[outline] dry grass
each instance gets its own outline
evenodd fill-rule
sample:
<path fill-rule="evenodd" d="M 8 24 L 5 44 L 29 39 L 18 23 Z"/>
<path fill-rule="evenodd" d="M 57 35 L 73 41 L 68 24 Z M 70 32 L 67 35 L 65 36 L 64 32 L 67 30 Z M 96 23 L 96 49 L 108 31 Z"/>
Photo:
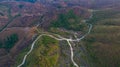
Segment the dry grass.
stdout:
<path fill-rule="evenodd" d="M 119 59 L 120 55 L 120 52 L 119 54 L 120 50 L 120 37 L 119 39 L 120 35 L 120 27 L 118 26 L 101 26 L 97 25 L 96 28 L 95 26 L 92 32 L 84 41 L 85 41 L 85 45 L 87 46 L 86 49 L 87 49 L 93 63 L 95 63 L 95 66 L 100 67 L 118 67 L 120 66 L 119 61 L 120 63 L 120 57 Z"/>
<path fill-rule="evenodd" d="M 120 52 L 119 54 L 120 50 L 120 25 L 119 21 L 120 22 L 119 18 L 120 16 L 119 17 L 120 12 L 117 12 L 120 10 L 113 10 L 109 11 L 105 10 L 107 11 L 97 12 L 96 14 L 97 20 L 93 22 L 97 23 L 94 26 L 94 27 L 91 32 L 83 41 L 83 42 L 86 47 L 88 54 L 89 59 L 88 57 L 89 62 L 91 62 L 91 67 L 120 67 Z"/>

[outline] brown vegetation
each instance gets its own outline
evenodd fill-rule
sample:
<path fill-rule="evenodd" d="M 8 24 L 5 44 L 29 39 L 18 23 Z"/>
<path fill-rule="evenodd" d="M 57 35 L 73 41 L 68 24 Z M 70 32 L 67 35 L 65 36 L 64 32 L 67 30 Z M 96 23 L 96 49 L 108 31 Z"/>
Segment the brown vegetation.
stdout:
<path fill-rule="evenodd" d="M 0 53 L 0 59 L 1 57 L 0 63 L 1 61 L 0 67 L 5 67 L 6 63 L 8 64 L 6 65 L 10 65 L 10 67 L 13 63 L 14 65 L 15 60 L 16 55 L 17 57 L 17 53 L 18 55 L 20 51 L 28 46 L 32 41 L 32 37 L 34 34 L 35 28 L 32 28 L 32 29 L 25 27 L 27 28 L 14 27 L 12 28 L 8 28 L 0 33 L 0 38 L 1 36 L 0 40 L 2 40 L 2 41 L 8 36 L 15 33 L 18 34 L 19 38 L 19 40 L 15 45 L 10 51 L 11 52 L 7 52 L 6 49 L 1 48 L 0 51 L 3 51 L 1 52 Z M 9 63 L 6 62 L 11 62 Z"/>

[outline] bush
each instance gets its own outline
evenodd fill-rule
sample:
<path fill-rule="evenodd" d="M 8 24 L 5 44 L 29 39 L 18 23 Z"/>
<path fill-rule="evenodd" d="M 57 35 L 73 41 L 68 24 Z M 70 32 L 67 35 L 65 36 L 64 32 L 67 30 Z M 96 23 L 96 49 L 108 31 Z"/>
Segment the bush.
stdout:
<path fill-rule="evenodd" d="M 4 47 L 6 50 L 10 50 L 15 44 L 18 40 L 18 35 L 17 34 L 13 34 L 9 36 L 4 40 Z"/>
<path fill-rule="evenodd" d="M 4 47 L 3 46 L 3 44 L 1 40 L 0 42 L 0 48 Z"/>

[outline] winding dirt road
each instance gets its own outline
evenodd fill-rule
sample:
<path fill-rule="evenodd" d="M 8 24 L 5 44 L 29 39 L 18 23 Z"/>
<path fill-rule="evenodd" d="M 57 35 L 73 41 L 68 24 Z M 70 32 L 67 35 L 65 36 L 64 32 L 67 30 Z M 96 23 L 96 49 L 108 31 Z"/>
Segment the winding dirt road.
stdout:
<path fill-rule="evenodd" d="M 25 62 L 27 57 L 32 51 L 36 42 L 36 40 L 37 42 L 39 38 L 43 36 L 48 36 L 53 38 L 59 41 L 63 41 L 63 40 L 68 42 L 69 46 L 70 46 L 71 54 L 71 59 L 73 63 L 76 67 L 79 67 L 77 63 L 75 62 L 73 57 L 74 57 L 73 49 L 71 43 L 70 44 L 71 40 L 73 43 L 73 41 L 78 42 L 80 41 L 87 36 L 90 32 L 92 28 L 92 26 L 93 25 L 89 24 L 89 29 L 87 33 L 83 36 L 81 38 L 73 39 L 68 39 L 63 37 L 59 35 L 56 35 L 60 38 L 58 38 L 52 35 L 48 34 L 42 34 L 37 37 L 37 38 L 32 44 L 31 48 L 24 57 L 22 63 L 16 67 L 22 67 L 20 66 L 24 65 Z"/>
<path fill-rule="evenodd" d="M 55 35 L 59 37 L 60 38 L 58 38 L 50 34 L 43 34 L 39 35 L 36 39 L 32 44 L 31 48 L 24 57 L 22 63 L 17 66 L 18 67 L 22 67 L 20 66 L 24 65 L 25 62 L 27 57 L 32 51 L 36 42 L 36 40 L 37 42 L 39 38 L 43 36 L 48 36 L 55 39 L 59 41 L 67 41 L 68 45 L 70 46 L 71 56 L 71 60 L 74 65 L 74 66 L 78 67 L 82 67 L 78 65 L 74 60 L 74 54 L 72 46 L 73 45 L 69 42 L 79 42 L 83 39 L 91 32 L 93 25 L 91 24 L 87 24 L 89 25 L 89 29 L 87 33 L 81 37 L 79 38 L 78 39 L 76 35 L 75 38 L 77 39 L 73 39 L 65 38 L 57 34 Z M 93 14 L 92 14 L 89 19 L 92 18 Z M 92 12 L 93 12 L 93 11 L 92 10 Z"/>

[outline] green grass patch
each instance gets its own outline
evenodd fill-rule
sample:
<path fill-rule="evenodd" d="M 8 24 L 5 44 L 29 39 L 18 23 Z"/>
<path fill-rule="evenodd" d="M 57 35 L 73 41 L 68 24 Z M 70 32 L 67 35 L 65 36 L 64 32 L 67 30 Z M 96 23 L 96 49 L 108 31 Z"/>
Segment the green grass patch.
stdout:
<path fill-rule="evenodd" d="M 16 67 L 20 64 L 21 64 L 25 55 L 25 53 L 26 55 L 29 50 L 30 50 L 31 44 L 30 46 L 24 49 L 20 52 L 16 58 L 16 61 L 14 66 L 12 67 Z"/>
<path fill-rule="evenodd" d="M 22 67 L 37 67 L 41 66 L 42 67 L 56 67 L 59 55 L 58 50 L 59 52 L 58 41 L 52 38 L 47 36 L 44 36 L 40 38 L 36 43 L 33 50 L 30 54 L 31 55 L 28 55 L 26 62 Z"/>

